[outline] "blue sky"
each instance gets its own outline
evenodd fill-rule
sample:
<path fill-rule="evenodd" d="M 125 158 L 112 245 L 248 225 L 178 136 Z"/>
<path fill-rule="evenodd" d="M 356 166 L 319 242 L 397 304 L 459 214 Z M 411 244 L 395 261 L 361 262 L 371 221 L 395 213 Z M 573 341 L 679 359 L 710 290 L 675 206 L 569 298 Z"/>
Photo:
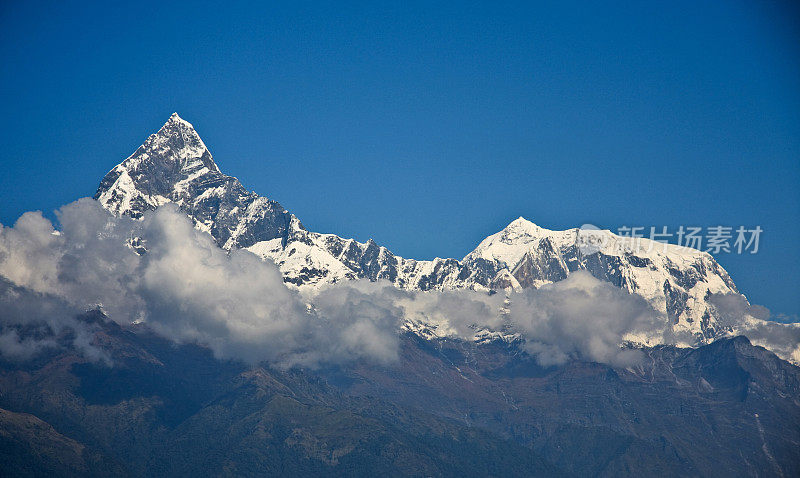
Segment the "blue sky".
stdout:
<path fill-rule="evenodd" d="M 758 255 L 719 254 L 718 259 L 752 301 L 777 313 L 798 314 L 800 310 L 800 16 L 792 2 L 709 1 L 629 2 L 600 6 L 592 2 L 407 4 L 283 2 L 267 5 L 248 3 L 146 2 L 113 7 L 109 2 L 0 2 L 0 223 L 11 225 L 24 210 L 49 211 L 80 197 L 93 195 L 101 176 L 135 149 L 175 111 L 195 125 L 223 171 L 239 177 L 246 186 L 281 202 L 311 229 L 379 242 L 407 258 L 462 257 L 484 237 L 521 215 L 544 227 L 560 229 L 592 223 L 614 230 L 621 226 L 761 226 L 764 230 Z"/>

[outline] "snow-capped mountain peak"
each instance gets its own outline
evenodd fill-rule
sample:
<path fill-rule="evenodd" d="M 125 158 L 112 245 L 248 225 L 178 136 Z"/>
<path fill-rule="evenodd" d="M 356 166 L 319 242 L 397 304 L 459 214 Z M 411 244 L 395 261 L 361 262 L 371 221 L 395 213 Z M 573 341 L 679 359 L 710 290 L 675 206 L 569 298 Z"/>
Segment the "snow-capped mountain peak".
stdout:
<path fill-rule="evenodd" d="M 211 233 L 223 248 L 246 247 L 260 241 L 278 238 L 286 239 L 293 217 L 278 203 L 246 190 L 237 179 L 221 173 L 208 149 L 192 125 L 174 112 L 157 133 L 153 134 L 130 156 L 110 171 L 101 182 L 94 197 L 115 214 L 138 218 L 146 211 L 168 202 L 174 202 L 189 214 L 198 228 Z M 295 227 L 303 228 L 298 220 Z"/>
<path fill-rule="evenodd" d="M 174 192 L 183 190 L 198 179 L 213 175 L 221 174 L 208 149 L 191 124 L 174 112 L 157 133 L 150 135 L 144 143 L 131 155 L 109 172 L 100 184 L 96 197 L 110 210 L 118 214 L 124 214 L 139 217 L 143 211 L 174 200 L 171 196 Z"/>
<path fill-rule="evenodd" d="M 538 241 L 552 232 L 537 225 L 523 217 L 519 217 L 510 223 L 502 230 L 486 238 L 471 252 L 462 260 L 469 261 L 480 258 L 496 262 L 505 266 L 516 264 L 524 252 L 525 246 Z"/>
<path fill-rule="evenodd" d="M 129 166 L 137 166 L 139 162 L 150 160 L 152 164 L 163 163 L 164 167 L 173 168 L 180 167 L 180 171 L 190 174 L 206 167 L 209 171 L 219 172 L 219 168 L 214 162 L 208 149 L 191 123 L 181 118 L 177 113 L 173 113 L 164 125 L 154 134 L 149 136 L 143 145 L 126 160 Z"/>
<path fill-rule="evenodd" d="M 286 282 L 298 287 L 310 287 L 358 278 L 387 280 L 404 289 L 425 290 L 469 289 L 483 291 L 534 288 L 562 280 L 575 271 L 584 270 L 596 277 L 643 297 L 669 318 L 676 329 L 693 334 L 703 341 L 720 333 L 708 300 L 710 293 L 739 293 L 726 271 L 707 253 L 643 239 L 635 242 L 607 231 L 591 230 L 601 240 L 590 248 L 583 247 L 584 229 L 549 230 L 520 217 L 498 232 L 489 236 L 461 260 L 439 258 L 428 261 L 401 258 L 370 239 L 366 243 L 306 230 L 298 219 L 276 202 L 246 190 L 237 179 L 220 172 L 204 143 L 190 123 L 173 114 L 162 128 L 132 154 L 109 172 L 100 184 L 95 198 L 115 214 L 139 217 L 145 212 L 167 202 L 176 203 L 194 221 L 196 228 L 209 232 L 222 248 L 244 248 L 279 265 Z"/>
<path fill-rule="evenodd" d="M 542 228 L 532 222 L 521 216 L 514 220 L 506 226 L 503 230 L 510 233 L 514 232 L 519 233 L 523 233 L 534 234 L 541 230 Z"/>

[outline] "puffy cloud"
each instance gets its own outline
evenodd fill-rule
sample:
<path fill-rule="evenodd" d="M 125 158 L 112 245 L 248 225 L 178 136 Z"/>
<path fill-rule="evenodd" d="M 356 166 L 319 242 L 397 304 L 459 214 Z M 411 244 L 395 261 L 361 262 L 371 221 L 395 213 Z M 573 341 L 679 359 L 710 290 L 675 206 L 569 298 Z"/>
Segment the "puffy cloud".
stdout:
<path fill-rule="evenodd" d="M 770 310 L 762 306 L 749 304 L 743 296 L 734 294 L 712 294 L 708 299 L 716 311 L 722 326 L 738 335 L 745 335 L 753 344 L 765 347 L 783 358 L 800 364 L 800 323 L 783 323 L 771 320 Z"/>
<path fill-rule="evenodd" d="M 239 250 L 228 253 L 217 246 L 209 235 L 193 228 L 188 218 L 171 204 L 147 214 L 141 221 L 113 217 L 94 200 L 83 199 L 62 207 L 57 213 L 62 230 L 56 232 L 50 222 L 39 213 L 25 213 L 12 228 L 0 228 L 0 274 L 31 293 L 56 295 L 65 305 L 62 311 L 39 314 L 39 320 L 52 324 L 74 324 L 74 314 L 100 305 L 110 318 L 122 324 L 138 321 L 145 322 L 157 332 L 176 341 L 206 343 L 220 357 L 240 358 L 251 363 L 265 360 L 282 365 L 299 364 L 313 366 L 321 362 L 365 358 L 385 361 L 395 358 L 400 310 L 384 301 L 372 303 L 349 288 L 319 296 L 321 314 L 310 314 L 306 301 L 298 292 L 285 286 L 281 273 L 273 263 L 262 261 L 250 252 Z M 19 318 L 40 305 L 17 300 L 21 314 L 0 313 L 0 322 L 8 327 L 23 322 Z M 8 344 L 8 351 L 19 356 L 20 336 L 8 335 L 0 345 Z M 147 253 L 140 255 L 129 245 L 134 242 L 146 246 Z M 337 302 L 336 294 L 347 298 Z"/>
<path fill-rule="evenodd" d="M 639 352 L 622 346 L 626 338 L 653 337 L 670 330 L 665 318 L 654 311 L 645 300 L 578 271 L 562 282 L 511 294 L 507 304 L 502 294 L 490 295 L 474 291 L 414 292 L 400 290 L 386 282 L 354 281 L 300 292 L 286 286 L 277 266 L 243 250 L 227 252 L 219 248 L 208 234 L 195 229 L 185 214 L 169 203 L 137 220 L 110 215 L 94 200 L 82 199 L 57 210 L 60 231 L 38 212 L 25 213 L 12 228 L 0 226 L 0 353 L 8 360 L 24 360 L 47 348 L 58 347 L 57 336 L 69 336 L 72 344 L 85 354 L 103 361 L 102 352 L 91 344 L 94 326 L 74 318 L 82 311 L 99 307 L 117 323 L 146 322 L 153 330 L 176 341 L 205 343 L 220 357 L 241 359 L 253 363 L 265 360 L 283 367 L 365 359 L 388 363 L 397 359 L 401 326 L 411 323 L 434 324 L 437 334 L 471 339 L 482 329 L 511 331 L 520 335 L 524 348 L 543 364 L 559 364 L 575 357 L 624 367 L 638 360 Z M 797 329 L 788 334 L 743 318 L 764 315 L 762 310 L 722 297 L 715 300 L 737 324 L 748 323 L 752 340 L 772 343 L 789 350 L 798 344 Z"/>
<path fill-rule="evenodd" d="M 313 354 L 322 351 L 339 361 L 355 358 L 371 357 L 385 363 L 396 360 L 398 356 L 398 334 L 401 324 L 401 320 L 405 313 L 399 302 L 413 295 L 408 292 L 402 291 L 387 282 L 372 282 L 361 280 L 325 287 L 306 296 L 313 305 L 314 315 L 326 324 L 326 333 L 318 336 Z"/>
<path fill-rule="evenodd" d="M 625 339 L 632 336 L 652 336 L 662 333 L 667 326 L 666 318 L 656 312 L 645 300 L 597 279 L 581 270 L 562 282 L 510 294 L 507 305 L 502 294 L 490 295 L 474 291 L 422 292 L 402 291 L 388 283 L 358 281 L 329 287 L 309 298 L 324 316 L 336 317 L 342 323 L 348 317 L 369 318 L 373 322 L 382 322 L 387 317 L 401 317 L 405 321 L 436 325 L 438 333 L 472 340 L 479 329 L 502 330 L 519 333 L 525 349 L 544 365 L 560 364 L 575 358 L 623 366 L 631 365 L 640 359 L 641 352 L 624 346 Z"/>
<path fill-rule="evenodd" d="M 56 214 L 63 228 L 56 232 L 53 225 L 38 212 L 24 213 L 12 228 L 0 226 L 0 275 L 18 285 L 41 293 L 57 295 L 77 309 L 85 310 L 102 304 L 119 313 L 135 310 L 137 298 L 132 292 L 135 288 L 139 258 L 126 244 L 127 239 L 139 225 L 127 218 L 115 218 L 106 212 L 92 199 L 82 199 L 61 208 Z"/>
<path fill-rule="evenodd" d="M 52 338 L 38 339 L 31 337 L 21 338 L 16 330 L 13 329 L 0 332 L 0 355 L 4 359 L 13 362 L 24 361 L 28 360 L 37 355 L 44 349 L 49 348 L 56 348 L 57 344 Z"/>
<path fill-rule="evenodd" d="M 621 366 L 628 366 L 639 360 L 640 352 L 633 349 L 621 347 L 625 335 L 651 335 L 666 328 L 666 321 L 655 312 L 645 300 L 597 279 L 583 270 L 570 275 L 567 279 L 535 289 L 528 289 L 512 297 L 510 308 L 511 321 L 515 329 L 522 333 L 525 340 L 525 347 L 543 365 L 561 364 L 572 358 L 579 358 Z"/>
<path fill-rule="evenodd" d="M 404 309 L 406 320 L 414 322 L 437 325 L 437 333 L 457 336 L 470 340 L 476 332 L 476 326 L 493 330 L 500 330 L 504 325 L 505 320 L 501 312 L 504 302 L 504 296 L 500 294 L 490 295 L 483 293 L 466 290 L 422 293 L 418 292 L 399 302 Z"/>
<path fill-rule="evenodd" d="M 136 292 L 143 303 L 138 315 L 160 334 L 182 341 L 195 341 L 208 344 L 220 356 L 241 358 L 251 362 L 263 360 L 277 361 L 290 360 L 288 356 L 305 345 L 303 341 L 313 329 L 312 320 L 298 294 L 286 287 L 276 265 L 261 261 L 248 251 L 233 251 L 229 254 L 219 248 L 209 235 L 194 229 L 186 217 L 172 207 L 163 207 L 145 217 L 140 232 L 149 250 L 142 256 L 138 268 Z"/>
<path fill-rule="evenodd" d="M 363 359 L 391 362 L 397 358 L 402 321 L 412 320 L 441 323 L 444 331 L 468 336 L 471 324 L 492 324 L 502 300 L 473 292 L 433 293 L 427 294 L 402 291 L 385 282 L 355 281 L 303 293 L 287 287 L 277 266 L 243 250 L 223 251 L 207 233 L 196 230 L 186 216 L 173 205 L 166 205 L 145 215 L 140 221 L 112 216 L 93 200 L 83 198 L 56 211 L 62 228 L 58 231 L 39 213 L 25 213 L 13 228 L 0 228 L 0 275 L 32 292 L 57 296 L 69 311 L 41 315 L 51 322 L 67 323 L 77 312 L 99 306 L 112 319 L 122 324 L 140 321 L 161 334 L 177 341 L 207 343 L 219 357 L 237 358 L 252 362 L 266 360 L 279 365 L 305 365 Z M 8 325 L 19 321 L 6 313 L 0 319 Z M 138 254 L 131 243 L 147 248 L 146 254 Z M 17 336 L 9 336 L 5 342 L 22 345 Z M 32 307 L 20 302 L 19 307 Z"/>
<path fill-rule="evenodd" d="M 0 356 L 3 360 L 15 362 L 30 359 L 46 349 L 57 349 L 64 345 L 71 345 L 93 360 L 110 362 L 102 350 L 92 345 L 92 338 L 97 326 L 77 318 L 81 311 L 57 297 L 15 285 L 0 276 Z"/>

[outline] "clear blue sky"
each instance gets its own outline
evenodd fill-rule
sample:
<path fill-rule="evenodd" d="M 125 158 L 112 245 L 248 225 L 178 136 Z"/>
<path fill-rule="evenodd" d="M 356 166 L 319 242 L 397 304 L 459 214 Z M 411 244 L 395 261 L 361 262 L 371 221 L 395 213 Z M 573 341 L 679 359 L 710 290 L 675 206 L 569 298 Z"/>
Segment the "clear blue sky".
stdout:
<path fill-rule="evenodd" d="M 758 255 L 723 254 L 717 257 L 750 299 L 779 313 L 800 314 L 800 14 L 792 2 L 716 1 L 624 2 L 602 7 L 592 2 L 415 4 L 366 2 L 361 4 L 275 2 L 268 6 L 228 1 L 216 6 L 196 2 L 60 2 L 2 1 L 0 15 L 0 222 L 11 225 L 24 210 L 48 211 L 79 197 L 92 195 L 100 179 L 176 111 L 196 126 L 223 171 L 239 177 L 246 186 L 281 202 L 313 230 L 378 241 L 400 255 L 421 258 L 463 256 L 481 239 L 521 215 L 545 227 L 562 229 L 590 223 L 614 229 L 624 225 L 761 225 L 765 230 Z"/>

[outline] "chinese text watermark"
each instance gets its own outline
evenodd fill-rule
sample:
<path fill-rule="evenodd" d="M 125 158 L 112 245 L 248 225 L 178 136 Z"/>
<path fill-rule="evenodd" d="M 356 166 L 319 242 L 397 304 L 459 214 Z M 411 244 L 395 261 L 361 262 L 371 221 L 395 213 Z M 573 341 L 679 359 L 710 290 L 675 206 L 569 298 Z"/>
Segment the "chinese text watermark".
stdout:
<path fill-rule="evenodd" d="M 655 227 L 635 226 L 623 226 L 618 228 L 615 237 L 607 230 L 602 230 L 595 226 L 587 224 L 578 229 L 578 246 L 583 254 L 589 254 L 606 250 L 610 247 L 622 247 L 629 250 L 644 250 L 648 252 L 661 247 L 665 252 L 669 244 L 689 248 L 714 254 L 727 253 L 746 254 L 756 254 L 759 249 L 761 235 L 764 231 L 760 226 L 750 227 L 740 226 L 736 227 L 719 225 L 706 227 L 694 226 L 680 226 L 671 229 L 666 226 Z"/>

